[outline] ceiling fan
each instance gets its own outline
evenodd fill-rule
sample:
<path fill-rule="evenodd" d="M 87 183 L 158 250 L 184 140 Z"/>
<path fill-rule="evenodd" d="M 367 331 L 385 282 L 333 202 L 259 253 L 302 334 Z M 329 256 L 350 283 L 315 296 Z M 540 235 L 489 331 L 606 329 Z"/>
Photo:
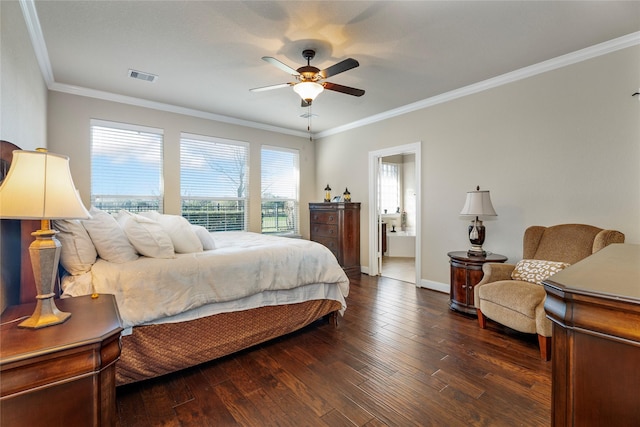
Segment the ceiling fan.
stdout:
<path fill-rule="evenodd" d="M 296 70 L 276 59 L 268 56 L 262 57 L 263 60 L 279 68 L 295 77 L 297 81 L 251 89 L 249 90 L 255 92 L 269 90 L 290 86 L 292 86 L 294 91 L 299 94 L 302 99 L 302 107 L 308 107 L 316 97 L 319 94 L 325 89 L 359 97 L 363 95 L 366 91 L 325 81 L 323 80 L 327 78 L 359 66 L 359 62 L 352 58 L 348 58 L 325 69 L 321 70 L 316 67 L 310 65 L 310 61 L 314 58 L 316 52 L 312 49 L 304 49 L 302 55 L 307 61 L 307 65 L 301 67 Z"/>

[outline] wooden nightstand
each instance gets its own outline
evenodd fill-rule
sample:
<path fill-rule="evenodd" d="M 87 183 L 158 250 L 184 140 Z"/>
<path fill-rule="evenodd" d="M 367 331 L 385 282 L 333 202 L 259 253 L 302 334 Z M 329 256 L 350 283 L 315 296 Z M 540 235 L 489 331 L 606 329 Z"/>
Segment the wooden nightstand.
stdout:
<path fill-rule="evenodd" d="M 455 251 L 447 253 L 450 258 L 451 281 L 450 302 L 451 309 L 460 311 L 469 314 L 476 314 L 476 309 L 474 303 L 474 286 L 479 283 L 483 276 L 482 268 L 483 264 L 490 262 L 504 263 L 508 257 L 498 254 L 490 254 L 486 256 L 469 256 L 466 251 Z"/>
<path fill-rule="evenodd" d="M 56 300 L 56 304 L 60 310 L 73 314 L 65 323 L 35 330 L 18 328 L 18 322 L 5 323 L 32 314 L 35 304 L 26 304 L 7 308 L 0 318 L 2 325 L 0 333 L 0 426 L 114 426 L 116 421 L 115 380 L 115 364 L 120 355 L 120 342 L 121 322 L 114 295 L 100 295 L 96 300 L 88 296 Z"/>

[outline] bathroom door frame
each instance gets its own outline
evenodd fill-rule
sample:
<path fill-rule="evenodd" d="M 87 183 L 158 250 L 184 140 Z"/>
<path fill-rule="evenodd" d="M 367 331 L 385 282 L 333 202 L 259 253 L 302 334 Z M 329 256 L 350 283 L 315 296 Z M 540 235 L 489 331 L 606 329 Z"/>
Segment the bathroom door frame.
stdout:
<path fill-rule="evenodd" d="M 407 144 L 369 152 L 369 212 L 369 274 L 373 276 L 379 276 L 381 272 L 382 255 L 381 250 L 382 243 L 381 228 L 381 215 L 379 215 L 379 199 L 378 195 L 379 179 L 379 165 L 383 157 L 402 154 L 415 154 L 415 177 L 416 207 L 415 230 L 416 234 L 415 243 L 415 270 L 416 274 L 415 281 L 415 286 L 420 287 L 421 269 L 421 176 L 421 140 L 415 143 Z"/>

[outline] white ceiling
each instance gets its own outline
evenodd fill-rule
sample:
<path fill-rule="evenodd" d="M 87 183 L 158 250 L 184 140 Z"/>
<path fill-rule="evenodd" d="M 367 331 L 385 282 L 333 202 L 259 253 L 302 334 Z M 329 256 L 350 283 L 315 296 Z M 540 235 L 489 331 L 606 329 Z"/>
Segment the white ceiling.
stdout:
<path fill-rule="evenodd" d="M 307 47 L 318 51 L 311 64 L 322 69 L 349 57 L 359 60 L 360 66 L 326 80 L 367 90 L 361 98 L 329 91 L 322 92 L 313 104 L 312 132 L 326 133 L 425 100 L 508 73 L 628 35 L 638 44 L 640 25 L 640 1 L 301 1 L 38 1 L 26 0 L 27 5 L 35 6 L 52 74 L 48 83 L 51 89 L 107 98 L 153 102 L 200 112 L 212 117 L 218 115 L 282 128 L 287 133 L 306 133 L 308 120 L 298 117 L 307 111 L 300 106 L 300 99 L 290 87 L 264 92 L 249 92 L 251 88 L 293 81 L 290 75 L 260 59 L 270 55 L 294 68 L 306 64 L 300 52 Z M 157 82 L 151 83 L 127 77 L 129 68 L 158 75 Z"/>

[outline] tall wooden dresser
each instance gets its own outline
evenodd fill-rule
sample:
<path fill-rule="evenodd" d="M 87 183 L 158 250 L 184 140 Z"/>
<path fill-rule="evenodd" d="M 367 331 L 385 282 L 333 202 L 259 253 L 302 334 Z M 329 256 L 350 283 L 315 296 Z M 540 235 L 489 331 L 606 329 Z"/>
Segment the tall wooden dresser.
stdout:
<path fill-rule="evenodd" d="M 350 277 L 357 277 L 361 274 L 360 257 L 360 202 L 343 202 L 325 202 L 321 203 L 310 203 L 310 239 L 326 246 L 333 252 L 346 274 Z"/>

